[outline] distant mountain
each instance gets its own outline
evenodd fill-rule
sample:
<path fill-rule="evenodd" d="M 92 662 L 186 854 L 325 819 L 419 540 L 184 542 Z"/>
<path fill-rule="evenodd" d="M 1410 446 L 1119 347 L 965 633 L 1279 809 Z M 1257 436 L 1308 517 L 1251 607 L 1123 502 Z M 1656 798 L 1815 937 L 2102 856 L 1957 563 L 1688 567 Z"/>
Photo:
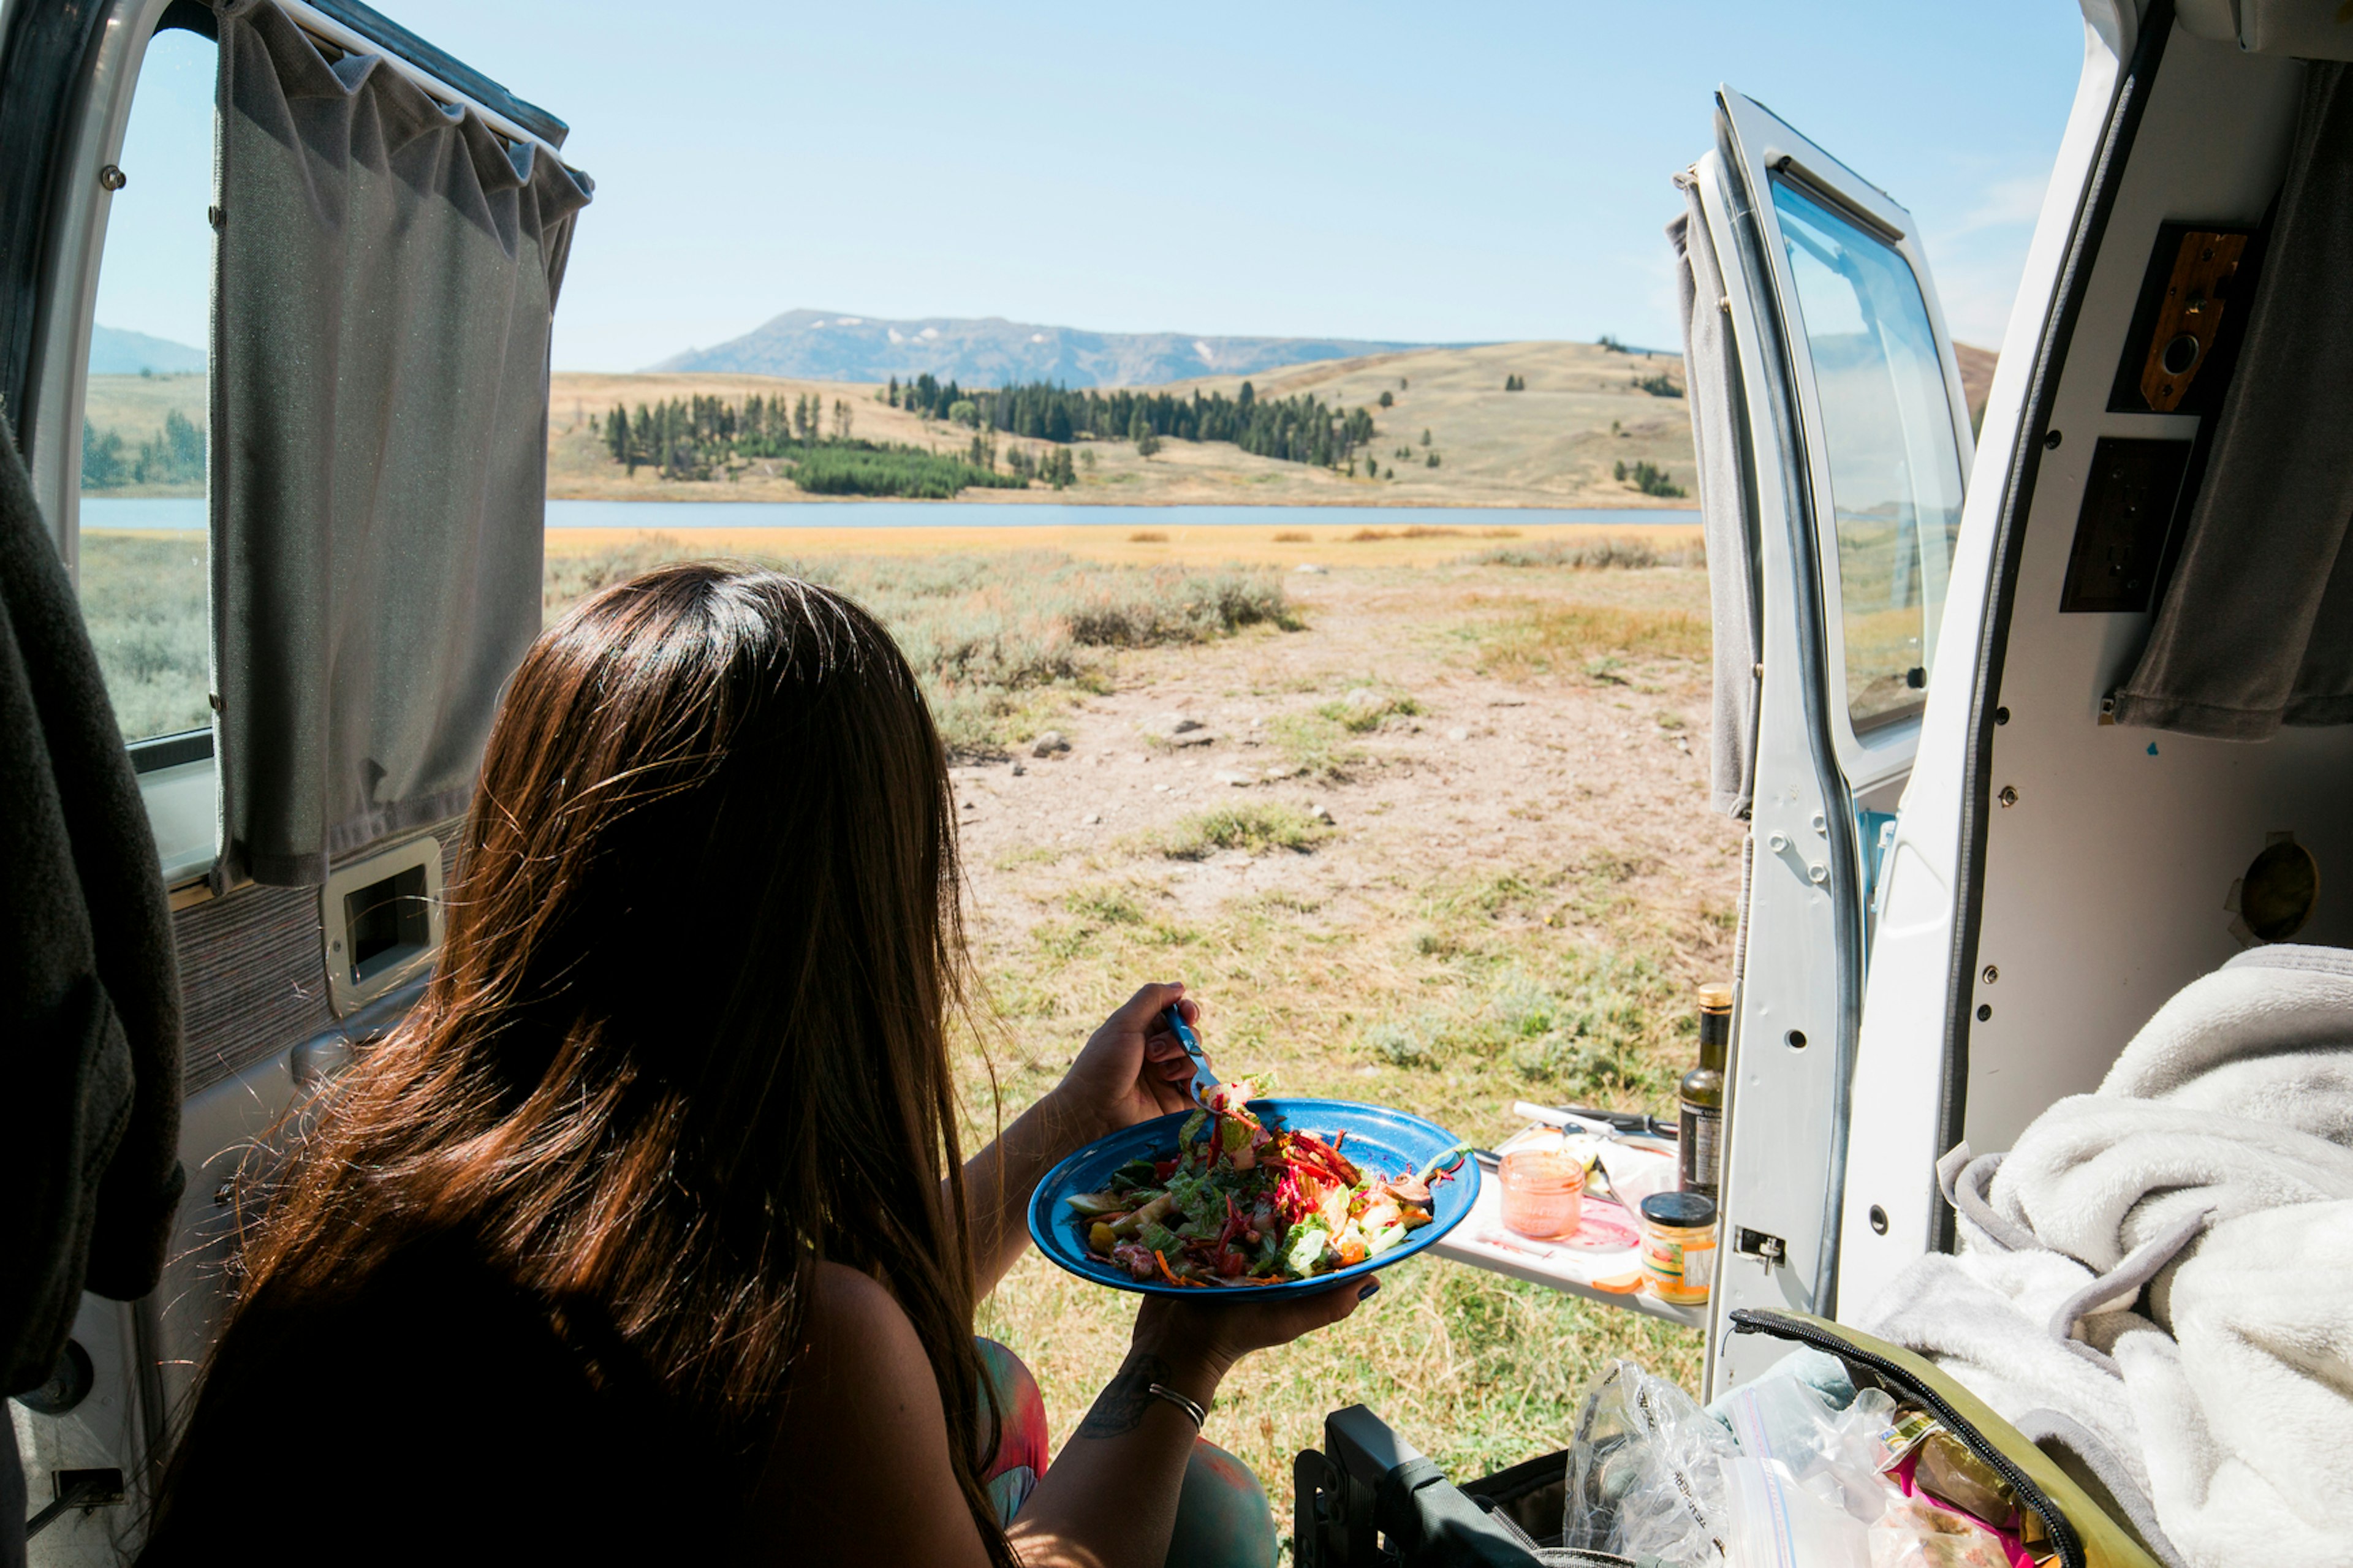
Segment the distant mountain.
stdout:
<path fill-rule="evenodd" d="M 110 328 L 101 324 L 93 326 L 89 368 L 93 374 L 134 374 L 145 372 L 159 374 L 206 371 L 207 356 L 206 350 L 131 331 Z"/>
<path fill-rule="evenodd" d="M 931 318 L 898 321 L 798 309 L 777 317 L 742 337 L 709 349 L 691 349 L 649 368 L 655 371 L 754 374 L 791 378 L 874 382 L 929 374 L 973 386 L 997 386 L 1044 379 L 1077 387 L 1147 385 L 1207 375 L 1254 374 L 1286 365 L 1440 345 L 1366 341 L 1258 337 L 1198 337 L 1180 332 L 1111 333 L 988 319 Z"/>

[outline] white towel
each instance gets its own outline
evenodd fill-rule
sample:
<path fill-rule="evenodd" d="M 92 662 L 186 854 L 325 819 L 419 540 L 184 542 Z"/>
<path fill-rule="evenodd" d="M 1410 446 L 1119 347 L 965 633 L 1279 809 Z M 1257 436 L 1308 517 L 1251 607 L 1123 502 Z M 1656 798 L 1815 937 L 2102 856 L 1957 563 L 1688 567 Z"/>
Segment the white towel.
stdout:
<path fill-rule="evenodd" d="M 1930 1355 L 2030 1435 L 2077 1426 L 2092 1439 L 2068 1445 L 2100 1469 L 2158 1555 L 2198 1568 L 2337 1568 L 2353 1563 L 2353 952 L 2287 946 L 2253 949 L 2173 997 L 2126 1047 L 2096 1093 L 2062 1100 L 2036 1120 L 2008 1155 L 1947 1162 L 1964 1242 L 1960 1255 L 1923 1258 L 1858 1318 L 1858 1327 Z"/>

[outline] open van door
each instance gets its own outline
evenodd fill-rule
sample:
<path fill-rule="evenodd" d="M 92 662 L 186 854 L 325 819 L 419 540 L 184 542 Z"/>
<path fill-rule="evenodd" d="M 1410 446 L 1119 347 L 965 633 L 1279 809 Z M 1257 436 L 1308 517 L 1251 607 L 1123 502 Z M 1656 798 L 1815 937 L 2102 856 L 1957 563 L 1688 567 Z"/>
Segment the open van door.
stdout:
<path fill-rule="evenodd" d="M 1725 1331 L 1725 1314 L 1741 1306 L 1834 1313 L 1850 1097 L 1880 853 L 1915 756 L 1973 446 L 1959 371 L 1909 213 L 1754 100 L 1719 89 L 1715 148 L 1681 179 L 1692 208 L 1682 237 L 1690 280 L 1690 380 L 1716 607 L 1717 704 L 1718 743 L 1718 805 L 1750 816 L 1720 1193 L 1720 1259 L 1712 1308 L 1708 1385 L 1718 1392 L 1761 1370 L 1778 1348 Z"/>

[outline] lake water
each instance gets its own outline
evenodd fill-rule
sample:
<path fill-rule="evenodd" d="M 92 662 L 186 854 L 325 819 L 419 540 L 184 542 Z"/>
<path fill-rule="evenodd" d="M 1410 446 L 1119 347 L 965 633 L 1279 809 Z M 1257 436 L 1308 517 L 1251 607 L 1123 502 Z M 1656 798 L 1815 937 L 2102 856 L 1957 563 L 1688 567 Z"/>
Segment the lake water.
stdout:
<path fill-rule="evenodd" d="M 1578 509 L 1283 506 L 1098 506 L 1056 503 L 987 503 L 883 500 L 838 503 L 551 500 L 546 503 L 547 528 L 723 529 L 955 527 L 973 528 L 1099 526 L 1146 528 L 1235 526 L 1400 529 L 1418 525 L 1462 527 L 1577 525 L 1697 524 L 1701 514 L 1694 509 Z M 82 498 L 79 511 L 83 528 L 202 531 L 208 521 L 206 499 Z"/>

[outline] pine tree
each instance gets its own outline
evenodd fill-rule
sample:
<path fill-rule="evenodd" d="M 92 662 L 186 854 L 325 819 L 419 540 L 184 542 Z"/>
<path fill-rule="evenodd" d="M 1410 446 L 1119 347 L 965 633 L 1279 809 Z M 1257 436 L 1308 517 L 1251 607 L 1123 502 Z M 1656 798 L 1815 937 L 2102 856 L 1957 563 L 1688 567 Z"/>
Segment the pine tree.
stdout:
<path fill-rule="evenodd" d="M 1420 437 L 1420 445 L 1426 448 L 1431 445 L 1431 431 L 1425 426 Z"/>
<path fill-rule="evenodd" d="M 1394 395 L 1385 388 L 1380 394 L 1378 399 L 1378 405 L 1384 409 L 1391 408 L 1394 405 Z"/>
<path fill-rule="evenodd" d="M 893 374 L 889 380 L 887 387 L 887 398 L 891 406 L 895 407 L 900 406 L 900 388 L 897 377 Z"/>

